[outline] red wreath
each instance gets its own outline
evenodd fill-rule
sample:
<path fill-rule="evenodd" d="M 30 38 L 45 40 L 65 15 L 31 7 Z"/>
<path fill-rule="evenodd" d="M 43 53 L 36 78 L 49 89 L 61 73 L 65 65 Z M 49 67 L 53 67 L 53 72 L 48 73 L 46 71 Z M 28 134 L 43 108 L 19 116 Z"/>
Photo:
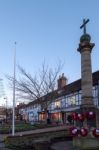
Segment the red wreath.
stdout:
<path fill-rule="evenodd" d="M 78 134 L 78 129 L 76 127 L 72 127 L 70 130 L 70 134 L 73 136 L 77 136 Z"/>
<path fill-rule="evenodd" d="M 72 116 L 72 119 L 77 121 L 77 116 L 78 116 L 76 112 L 73 112 L 71 116 Z"/>
<path fill-rule="evenodd" d="M 86 113 L 86 118 L 90 120 L 93 119 L 95 119 L 96 116 L 94 112 L 92 111 Z"/>
<path fill-rule="evenodd" d="M 87 136 L 88 132 L 88 130 L 84 128 L 81 128 L 80 133 L 80 135 L 84 137 Z"/>
<path fill-rule="evenodd" d="M 84 121 L 85 117 L 86 116 L 82 113 L 83 114 L 78 114 L 77 117 L 78 121 Z"/>
<path fill-rule="evenodd" d="M 94 129 L 92 133 L 94 135 L 92 136 L 99 137 L 99 127 L 98 129 Z"/>

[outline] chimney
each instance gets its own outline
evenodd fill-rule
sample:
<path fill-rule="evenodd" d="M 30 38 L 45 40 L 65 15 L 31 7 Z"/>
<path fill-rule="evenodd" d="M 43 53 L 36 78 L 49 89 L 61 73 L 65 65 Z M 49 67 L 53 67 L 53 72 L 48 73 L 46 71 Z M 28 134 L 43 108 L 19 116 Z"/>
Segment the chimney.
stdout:
<path fill-rule="evenodd" d="M 64 75 L 64 73 L 62 73 L 62 76 L 59 76 L 58 83 L 58 89 L 60 89 L 64 87 L 67 83 L 67 79 Z"/>

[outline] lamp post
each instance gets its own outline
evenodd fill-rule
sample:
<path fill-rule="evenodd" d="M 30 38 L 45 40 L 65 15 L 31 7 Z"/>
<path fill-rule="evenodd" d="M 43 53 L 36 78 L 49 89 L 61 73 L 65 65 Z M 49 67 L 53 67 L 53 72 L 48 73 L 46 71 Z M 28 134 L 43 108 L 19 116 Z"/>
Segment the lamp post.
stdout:
<path fill-rule="evenodd" d="M 12 116 L 12 136 L 16 135 L 15 134 L 15 88 L 16 74 L 16 42 L 13 44 L 15 44 L 14 55 L 14 66 L 13 70 L 14 68 L 13 73 L 13 106 L 12 113 L 13 111 Z"/>

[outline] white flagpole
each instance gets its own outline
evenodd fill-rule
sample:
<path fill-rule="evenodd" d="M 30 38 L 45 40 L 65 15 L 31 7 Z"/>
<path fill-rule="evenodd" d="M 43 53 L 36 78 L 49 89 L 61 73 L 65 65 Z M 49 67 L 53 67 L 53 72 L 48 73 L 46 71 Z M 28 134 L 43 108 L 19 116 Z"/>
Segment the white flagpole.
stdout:
<path fill-rule="evenodd" d="M 14 68 L 13 72 L 14 70 L 13 75 L 13 108 L 12 121 L 12 136 L 16 135 L 15 134 L 15 88 L 16 74 L 16 41 L 15 43 L 14 56 Z"/>

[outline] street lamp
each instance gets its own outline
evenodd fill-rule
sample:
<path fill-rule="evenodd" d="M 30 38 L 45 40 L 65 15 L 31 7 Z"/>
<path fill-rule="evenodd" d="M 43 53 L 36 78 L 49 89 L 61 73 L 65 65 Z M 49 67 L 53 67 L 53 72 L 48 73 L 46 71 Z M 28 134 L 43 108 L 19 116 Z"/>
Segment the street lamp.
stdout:
<path fill-rule="evenodd" d="M 14 55 L 14 66 L 13 70 L 14 68 L 13 73 L 13 109 L 12 112 L 13 110 L 12 119 L 12 136 L 16 135 L 15 134 L 15 88 L 16 74 L 16 42 L 13 44 L 15 44 Z"/>

